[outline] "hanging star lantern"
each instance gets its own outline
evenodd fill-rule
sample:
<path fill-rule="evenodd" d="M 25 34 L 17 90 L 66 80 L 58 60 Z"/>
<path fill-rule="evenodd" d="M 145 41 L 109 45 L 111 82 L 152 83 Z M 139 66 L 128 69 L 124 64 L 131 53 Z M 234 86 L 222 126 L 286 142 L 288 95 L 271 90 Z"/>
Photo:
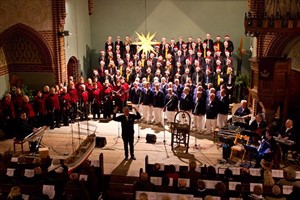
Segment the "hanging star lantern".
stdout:
<path fill-rule="evenodd" d="M 137 53 L 141 52 L 140 51 L 147 56 L 149 54 L 147 53 L 154 52 L 155 54 L 155 51 L 152 45 L 160 44 L 160 42 L 151 41 L 155 38 L 156 33 L 155 33 L 151 35 L 150 35 L 149 31 L 148 34 L 146 36 L 142 33 L 141 35 L 136 32 L 137 36 L 138 36 L 139 42 L 135 42 L 132 44 L 139 45 L 140 47 Z"/>

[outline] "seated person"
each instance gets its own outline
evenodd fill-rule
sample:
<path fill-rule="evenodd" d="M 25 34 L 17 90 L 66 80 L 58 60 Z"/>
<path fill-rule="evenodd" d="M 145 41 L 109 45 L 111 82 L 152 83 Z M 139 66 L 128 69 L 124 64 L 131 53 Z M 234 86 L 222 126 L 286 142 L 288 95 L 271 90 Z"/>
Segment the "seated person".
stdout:
<path fill-rule="evenodd" d="M 201 175 L 201 173 L 196 171 L 197 164 L 196 161 L 192 160 L 189 163 L 189 171 L 187 171 L 183 172 L 183 176 L 184 178 L 188 178 L 190 179 L 190 183 L 191 187 L 195 187 L 191 189 L 195 189 L 198 179 L 200 179 Z"/>
<path fill-rule="evenodd" d="M 253 142 L 257 142 L 261 137 L 262 136 L 263 136 L 266 130 L 267 125 L 265 121 L 264 122 L 262 114 L 258 114 L 257 116 L 256 114 L 255 120 L 251 122 L 250 126 L 250 130 L 253 134 L 254 132 L 255 137 L 253 138 Z"/>
<path fill-rule="evenodd" d="M 273 178 L 271 170 L 266 170 L 264 171 L 263 184 L 265 186 L 271 186 L 275 185 L 275 182 Z"/>
<path fill-rule="evenodd" d="M 229 199 L 229 195 L 227 193 L 227 189 L 226 185 L 222 182 L 218 182 L 215 186 L 215 190 L 211 192 L 213 193 L 212 194 L 215 196 L 217 196 L 221 197 L 221 200 L 227 200 Z"/>
<path fill-rule="evenodd" d="M 253 189 L 253 193 L 248 196 L 248 199 L 253 200 L 264 200 L 264 197 L 262 196 L 263 192 L 263 188 L 259 185 L 255 185 Z"/>
<path fill-rule="evenodd" d="M 289 119 L 287 119 L 287 120 L 284 127 L 279 131 L 278 135 L 278 139 L 286 141 L 291 140 L 295 142 L 296 142 L 296 133 L 294 128 L 293 127 L 293 121 Z M 280 144 L 282 151 L 282 159 L 285 161 L 287 159 L 288 147 L 287 145 L 281 144 Z M 293 153 L 293 157 L 296 157 L 297 155 L 297 150 L 294 155 Z"/>
<path fill-rule="evenodd" d="M 291 169 L 290 168 L 287 172 L 286 178 L 282 179 L 281 179 L 276 183 L 279 185 L 283 185 L 296 186 L 300 188 L 300 181 L 297 181 L 296 178 L 296 171 Z"/>
<path fill-rule="evenodd" d="M 161 192 L 170 193 L 174 192 L 174 188 L 173 186 L 169 186 L 170 182 L 170 178 L 169 177 L 165 175 L 165 176 L 162 177 L 162 184 L 161 186 L 157 186 L 156 189 L 157 192 Z"/>
<path fill-rule="evenodd" d="M 226 182 L 234 181 L 233 174 L 232 170 L 228 168 L 226 168 L 224 172 L 223 180 L 221 181 Z"/>
<path fill-rule="evenodd" d="M 206 189 L 206 183 L 202 180 L 198 180 L 197 184 L 197 188 L 195 192 L 194 191 L 194 196 L 197 197 L 199 197 L 204 198 L 208 193 L 208 191 Z"/>
<path fill-rule="evenodd" d="M 154 191 L 155 187 L 155 185 L 150 182 L 149 177 L 147 173 L 143 172 L 140 176 L 140 180 L 135 183 L 136 187 L 137 190 L 142 191 Z"/>
<path fill-rule="evenodd" d="M 272 193 L 267 195 L 265 199 L 268 200 L 286 200 L 286 196 L 285 198 L 282 194 L 281 188 L 277 185 L 274 185 L 272 188 Z"/>
<path fill-rule="evenodd" d="M 176 171 L 176 169 L 174 165 L 170 165 L 169 168 L 167 175 L 168 178 L 173 178 L 173 181 L 174 185 L 177 185 L 177 180 L 178 182 L 179 175 Z"/>
<path fill-rule="evenodd" d="M 16 140 L 22 140 L 27 136 L 33 132 L 37 130 L 36 128 L 32 127 L 29 123 L 27 119 L 27 116 L 25 112 L 21 112 L 20 115 L 20 117 L 17 122 L 16 127 L 17 132 L 16 136 Z M 37 151 L 37 142 L 31 142 L 29 143 L 30 149 L 30 151 L 33 152 Z"/>
<path fill-rule="evenodd" d="M 191 188 L 187 187 L 187 180 L 185 179 L 180 179 L 179 178 L 178 183 L 177 193 L 183 194 L 187 194 L 190 193 L 190 189 Z"/>
<path fill-rule="evenodd" d="M 260 167 L 260 163 L 262 159 L 264 159 L 268 161 L 271 161 L 276 150 L 276 142 L 274 138 L 273 137 L 272 132 L 274 131 L 267 129 L 267 130 L 265 134 L 265 139 L 264 139 L 261 141 L 259 141 L 260 144 L 257 150 L 256 156 L 255 154 L 254 156 L 256 157 L 256 163 L 255 167 L 257 168 Z"/>
<path fill-rule="evenodd" d="M 248 128 L 249 122 L 251 118 L 250 115 L 251 113 L 248 107 L 247 106 L 247 102 L 246 100 L 242 100 L 241 102 L 241 106 L 235 111 L 234 115 L 239 117 L 243 117 L 245 119 L 245 123 L 247 124 L 239 123 L 240 122 L 233 123 L 237 126 L 241 126 L 247 128 Z"/>

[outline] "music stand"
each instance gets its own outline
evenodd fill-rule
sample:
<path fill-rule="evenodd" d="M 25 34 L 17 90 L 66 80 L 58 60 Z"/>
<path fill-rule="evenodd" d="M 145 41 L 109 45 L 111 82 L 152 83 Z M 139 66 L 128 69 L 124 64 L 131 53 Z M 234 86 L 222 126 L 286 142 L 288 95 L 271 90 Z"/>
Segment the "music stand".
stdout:
<path fill-rule="evenodd" d="M 257 148 L 255 146 L 243 144 L 245 151 L 249 152 L 249 161 L 245 161 L 250 163 L 245 164 L 241 164 L 244 166 L 242 167 L 250 168 L 254 167 L 251 162 L 252 157 L 253 153 L 257 153 Z"/>

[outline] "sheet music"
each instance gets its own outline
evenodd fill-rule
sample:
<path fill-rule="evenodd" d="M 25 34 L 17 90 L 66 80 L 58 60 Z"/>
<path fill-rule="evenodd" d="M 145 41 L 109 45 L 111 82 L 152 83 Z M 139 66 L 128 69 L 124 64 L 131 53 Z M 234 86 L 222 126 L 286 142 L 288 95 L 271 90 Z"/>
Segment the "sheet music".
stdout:
<path fill-rule="evenodd" d="M 227 168 L 219 168 L 218 173 L 220 174 L 224 174 L 224 173 Z"/>
<path fill-rule="evenodd" d="M 14 175 L 15 168 L 7 168 L 7 170 L 6 175 L 10 177 L 13 177 Z"/>
<path fill-rule="evenodd" d="M 24 174 L 25 177 L 30 178 L 34 177 L 34 170 L 32 169 L 25 169 Z"/>
<path fill-rule="evenodd" d="M 173 186 L 173 178 L 169 178 L 169 185 L 167 186 Z"/>
<path fill-rule="evenodd" d="M 29 198 L 30 196 L 26 194 L 22 194 L 22 196 L 23 200 L 29 200 Z"/>
<path fill-rule="evenodd" d="M 162 184 L 162 177 L 150 177 L 150 182 L 157 186 L 161 186 Z"/>
<path fill-rule="evenodd" d="M 55 189 L 54 185 L 43 185 L 43 194 L 48 196 L 50 198 L 48 199 L 53 199 L 55 195 Z"/>
<path fill-rule="evenodd" d="M 178 181 L 178 187 L 181 180 L 186 181 L 186 187 L 190 187 L 190 179 L 183 178 L 179 178 Z"/>
<path fill-rule="evenodd" d="M 219 182 L 221 181 L 206 180 L 204 180 L 205 184 L 206 184 L 206 188 L 209 189 L 215 189 L 215 185 Z"/>
<path fill-rule="evenodd" d="M 233 173 L 233 175 L 240 175 L 240 168 L 238 167 L 229 167 L 230 171 L 231 169 Z"/>
<path fill-rule="evenodd" d="M 159 171 L 164 171 L 165 169 L 165 164 L 163 163 L 159 163 L 160 167 Z"/>
<path fill-rule="evenodd" d="M 17 163 L 18 161 L 18 157 L 12 157 L 11 160 L 11 162 Z"/>
<path fill-rule="evenodd" d="M 284 177 L 284 173 L 283 170 L 276 170 L 272 169 L 272 176 L 275 178 L 283 178 Z"/>
<path fill-rule="evenodd" d="M 288 195 L 293 191 L 293 186 L 283 185 L 283 194 Z"/>
<path fill-rule="evenodd" d="M 91 160 L 91 166 L 97 167 L 101 167 L 100 166 L 99 160 Z"/>
<path fill-rule="evenodd" d="M 88 179 L 88 175 L 82 174 L 80 174 L 79 179 L 80 181 L 84 180 L 82 181 L 87 181 Z"/>
<path fill-rule="evenodd" d="M 203 199 L 199 197 L 198 199 L 198 197 L 194 197 L 194 200 L 203 200 Z"/>
<path fill-rule="evenodd" d="M 300 179 L 300 171 L 296 171 L 296 177 L 294 178 L 299 179 Z"/>
<path fill-rule="evenodd" d="M 212 199 L 215 200 L 221 200 L 221 197 L 216 196 L 212 196 Z"/>
<path fill-rule="evenodd" d="M 232 123 L 239 123 L 246 124 L 245 119 L 244 117 L 241 117 L 234 115 L 232 117 Z"/>
<path fill-rule="evenodd" d="M 255 176 L 260 177 L 261 175 L 261 169 L 259 168 L 250 168 L 249 171 L 250 169 L 250 174 L 251 176 Z"/>
<path fill-rule="evenodd" d="M 234 191 L 236 190 L 236 185 L 241 184 L 241 182 L 229 182 L 229 190 Z"/>
<path fill-rule="evenodd" d="M 165 199 L 176 200 L 177 200 L 177 195 L 179 194 L 167 193 L 157 193 L 156 199 L 155 200 Z"/>
<path fill-rule="evenodd" d="M 156 200 L 157 198 L 157 196 L 155 192 L 141 191 L 136 191 L 136 200 L 139 200 L 140 198 L 140 196 L 145 195 L 146 195 L 148 200 Z"/>
<path fill-rule="evenodd" d="M 198 165 L 195 169 L 195 171 L 199 172 L 200 174 L 201 172 L 201 167 L 199 166 Z"/>
<path fill-rule="evenodd" d="M 255 184 L 256 185 L 260 185 L 263 189 L 263 184 L 261 183 L 250 183 L 250 192 L 253 192 Z"/>
<path fill-rule="evenodd" d="M 180 168 L 180 166 L 178 165 L 174 165 L 175 167 L 175 171 L 178 172 L 179 172 Z"/>

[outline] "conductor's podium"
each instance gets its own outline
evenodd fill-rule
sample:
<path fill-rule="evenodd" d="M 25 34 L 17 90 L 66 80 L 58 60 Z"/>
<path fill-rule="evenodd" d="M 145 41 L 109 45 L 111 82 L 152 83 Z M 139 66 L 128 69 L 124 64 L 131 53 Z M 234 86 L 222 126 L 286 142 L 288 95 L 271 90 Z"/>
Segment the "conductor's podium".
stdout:
<path fill-rule="evenodd" d="M 175 144 L 177 148 L 178 145 L 179 146 L 183 145 L 183 146 L 185 149 L 186 153 L 188 153 L 189 143 L 190 132 L 191 122 L 191 118 L 188 112 L 184 111 L 179 111 L 181 112 L 177 112 L 174 118 L 174 120 L 175 121 L 171 122 L 171 146 L 173 151 Z"/>

